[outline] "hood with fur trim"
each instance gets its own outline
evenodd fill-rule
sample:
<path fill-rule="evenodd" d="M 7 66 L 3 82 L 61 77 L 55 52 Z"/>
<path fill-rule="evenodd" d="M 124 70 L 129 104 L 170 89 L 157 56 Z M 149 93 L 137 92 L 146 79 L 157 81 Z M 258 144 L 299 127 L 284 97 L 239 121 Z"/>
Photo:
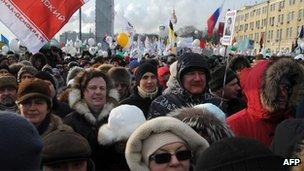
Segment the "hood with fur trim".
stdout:
<path fill-rule="evenodd" d="M 126 159 L 129 167 L 131 171 L 148 171 L 150 170 L 143 160 L 142 151 L 143 141 L 149 137 L 153 134 L 156 134 L 166 132 L 170 132 L 176 135 L 185 141 L 190 148 L 193 153 L 194 151 L 194 162 L 200 153 L 204 151 L 209 145 L 207 141 L 198 134 L 190 127 L 181 121 L 177 119 L 170 117 L 157 117 L 146 122 L 137 128 L 132 134 L 129 139 L 127 143 L 125 154 Z"/>
<path fill-rule="evenodd" d="M 81 115 L 83 115 L 88 122 L 94 125 L 96 125 L 98 122 L 99 121 L 108 116 L 111 110 L 118 105 L 119 97 L 117 90 L 113 89 L 109 90 L 109 92 L 107 95 L 106 103 L 97 118 L 92 114 L 87 104 L 81 96 L 81 90 L 76 88 L 71 88 L 68 96 L 69 106 Z"/>
<path fill-rule="evenodd" d="M 301 64 L 296 61 L 292 59 L 281 59 L 276 61 L 267 68 L 264 74 L 261 91 L 261 101 L 264 107 L 270 112 L 280 111 L 280 105 L 278 101 L 280 89 L 280 81 L 284 76 L 290 82 L 291 88 L 290 96 L 288 102 L 289 102 L 287 108 L 292 108 L 296 106 L 300 101 L 304 94 L 304 68 Z"/>

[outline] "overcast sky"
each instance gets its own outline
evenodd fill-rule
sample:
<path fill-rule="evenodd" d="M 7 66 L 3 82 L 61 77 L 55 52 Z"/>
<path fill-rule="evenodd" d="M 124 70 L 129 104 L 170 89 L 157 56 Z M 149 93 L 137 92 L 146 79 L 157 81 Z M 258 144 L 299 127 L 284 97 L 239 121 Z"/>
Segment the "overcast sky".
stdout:
<path fill-rule="evenodd" d="M 206 23 L 209 16 L 222 4 L 223 0 L 114 0 L 115 8 L 115 20 L 114 24 L 115 32 L 119 32 L 123 30 L 122 17 L 123 15 L 135 28 L 137 33 L 156 33 L 160 25 L 167 25 L 169 21 L 172 9 L 175 9 L 177 18 L 176 28 L 188 25 L 192 25 L 201 30 L 205 29 L 207 25 Z M 87 32 L 91 29 L 92 33 L 95 29 L 94 23 L 95 17 L 95 0 L 91 0 L 83 6 L 83 32 Z M 261 2 L 264 0 L 225 0 L 224 6 L 220 20 L 223 20 L 223 16 L 227 9 L 238 9 L 245 5 L 251 5 L 257 2 Z M 78 12 L 76 12 L 69 21 L 59 32 L 60 33 L 70 30 L 78 31 Z M 0 22 L 0 33 L 3 33 L 10 39 L 14 37 L 12 33 Z"/>

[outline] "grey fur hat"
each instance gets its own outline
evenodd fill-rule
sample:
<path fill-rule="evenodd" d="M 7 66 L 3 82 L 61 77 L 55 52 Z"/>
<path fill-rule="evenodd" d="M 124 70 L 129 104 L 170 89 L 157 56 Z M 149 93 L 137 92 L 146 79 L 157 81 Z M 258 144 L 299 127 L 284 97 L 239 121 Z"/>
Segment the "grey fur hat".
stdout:
<path fill-rule="evenodd" d="M 38 71 L 35 67 L 31 66 L 23 66 L 19 71 L 17 75 L 17 79 L 19 83 L 21 80 L 20 80 L 22 75 L 25 73 L 29 73 L 33 75 L 34 76 Z"/>
<path fill-rule="evenodd" d="M 188 125 L 192 128 L 209 142 L 209 144 L 213 144 L 215 142 L 227 137 L 233 137 L 233 133 L 232 132 L 225 122 L 225 113 L 221 111 L 218 107 L 214 105 L 209 103 L 204 103 L 206 104 L 202 104 L 192 107 L 186 107 L 174 110 L 175 111 L 170 112 L 167 116 L 171 116 L 176 118 L 182 121 Z"/>
<path fill-rule="evenodd" d="M 109 77 L 115 82 L 121 83 L 125 84 L 129 86 L 131 83 L 131 76 L 129 72 L 128 72 L 126 68 L 122 67 L 112 67 L 108 72 Z"/>
<path fill-rule="evenodd" d="M 76 66 L 72 68 L 68 71 L 68 73 L 66 81 L 67 83 L 71 80 L 75 78 L 75 77 L 79 72 L 84 71 L 84 68 Z"/>
<path fill-rule="evenodd" d="M 149 120 L 137 128 L 132 134 L 129 139 L 127 143 L 125 154 L 126 159 L 129 167 L 131 171 L 148 171 L 150 170 L 146 164 L 143 159 L 142 151 L 143 149 L 144 141 L 153 135 L 168 132 L 180 138 L 185 141 L 190 149 L 194 154 L 193 158 L 194 162 L 200 153 L 204 151 L 209 145 L 207 141 L 198 134 L 190 127 L 181 121 L 177 119 L 170 117 L 160 117 Z"/>

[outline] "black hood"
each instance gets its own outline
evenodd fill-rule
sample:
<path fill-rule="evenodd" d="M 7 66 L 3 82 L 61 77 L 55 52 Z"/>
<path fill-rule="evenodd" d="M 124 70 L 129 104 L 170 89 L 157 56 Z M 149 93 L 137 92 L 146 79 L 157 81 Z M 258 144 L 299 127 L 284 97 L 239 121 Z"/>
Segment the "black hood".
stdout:
<path fill-rule="evenodd" d="M 177 66 L 177 79 L 181 87 L 183 87 L 182 84 L 182 78 L 185 73 L 196 70 L 200 70 L 204 72 L 206 76 L 206 85 L 208 85 L 208 81 L 210 80 L 210 75 L 209 68 L 207 60 L 207 57 L 205 57 L 196 53 L 186 53 L 181 56 L 179 56 Z"/>

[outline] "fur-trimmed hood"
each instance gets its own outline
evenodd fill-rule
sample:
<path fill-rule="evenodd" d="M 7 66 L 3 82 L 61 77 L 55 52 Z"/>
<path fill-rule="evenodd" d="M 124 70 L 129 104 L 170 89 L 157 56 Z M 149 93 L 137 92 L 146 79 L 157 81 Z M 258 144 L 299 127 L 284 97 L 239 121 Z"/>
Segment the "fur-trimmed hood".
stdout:
<path fill-rule="evenodd" d="M 261 101 L 264 107 L 270 112 L 280 111 L 280 107 L 278 101 L 279 94 L 280 90 L 279 86 L 282 78 L 285 77 L 290 81 L 291 85 L 291 92 L 290 97 L 288 101 L 288 108 L 291 108 L 297 106 L 304 94 L 304 68 L 301 64 L 296 61 L 292 59 L 281 59 L 276 61 L 267 68 L 264 74 L 262 85 L 261 94 Z"/>
<path fill-rule="evenodd" d="M 181 121 L 177 119 L 170 117 L 157 117 L 159 118 L 152 119 L 143 124 L 134 131 L 130 137 L 127 143 L 125 154 L 128 165 L 131 171 L 149 171 L 148 167 L 143 160 L 142 151 L 143 145 L 143 141 L 145 140 L 153 134 L 156 134 L 166 132 L 170 132 L 176 135 L 185 141 L 194 153 L 194 162 L 200 153 L 204 151 L 209 145 L 207 141 L 198 134 L 190 127 Z"/>
<path fill-rule="evenodd" d="M 71 88 L 69 91 L 68 99 L 69 103 L 69 106 L 81 115 L 83 115 L 88 122 L 94 125 L 96 125 L 98 122 L 99 121 L 106 117 L 108 117 L 109 114 L 112 109 L 117 106 L 119 99 L 119 95 L 116 89 L 110 89 L 108 94 L 107 95 L 106 103 L 97 118 L 92 114 L 87 104 L 81 96 L 81 90 L 76 88 Z"/>

